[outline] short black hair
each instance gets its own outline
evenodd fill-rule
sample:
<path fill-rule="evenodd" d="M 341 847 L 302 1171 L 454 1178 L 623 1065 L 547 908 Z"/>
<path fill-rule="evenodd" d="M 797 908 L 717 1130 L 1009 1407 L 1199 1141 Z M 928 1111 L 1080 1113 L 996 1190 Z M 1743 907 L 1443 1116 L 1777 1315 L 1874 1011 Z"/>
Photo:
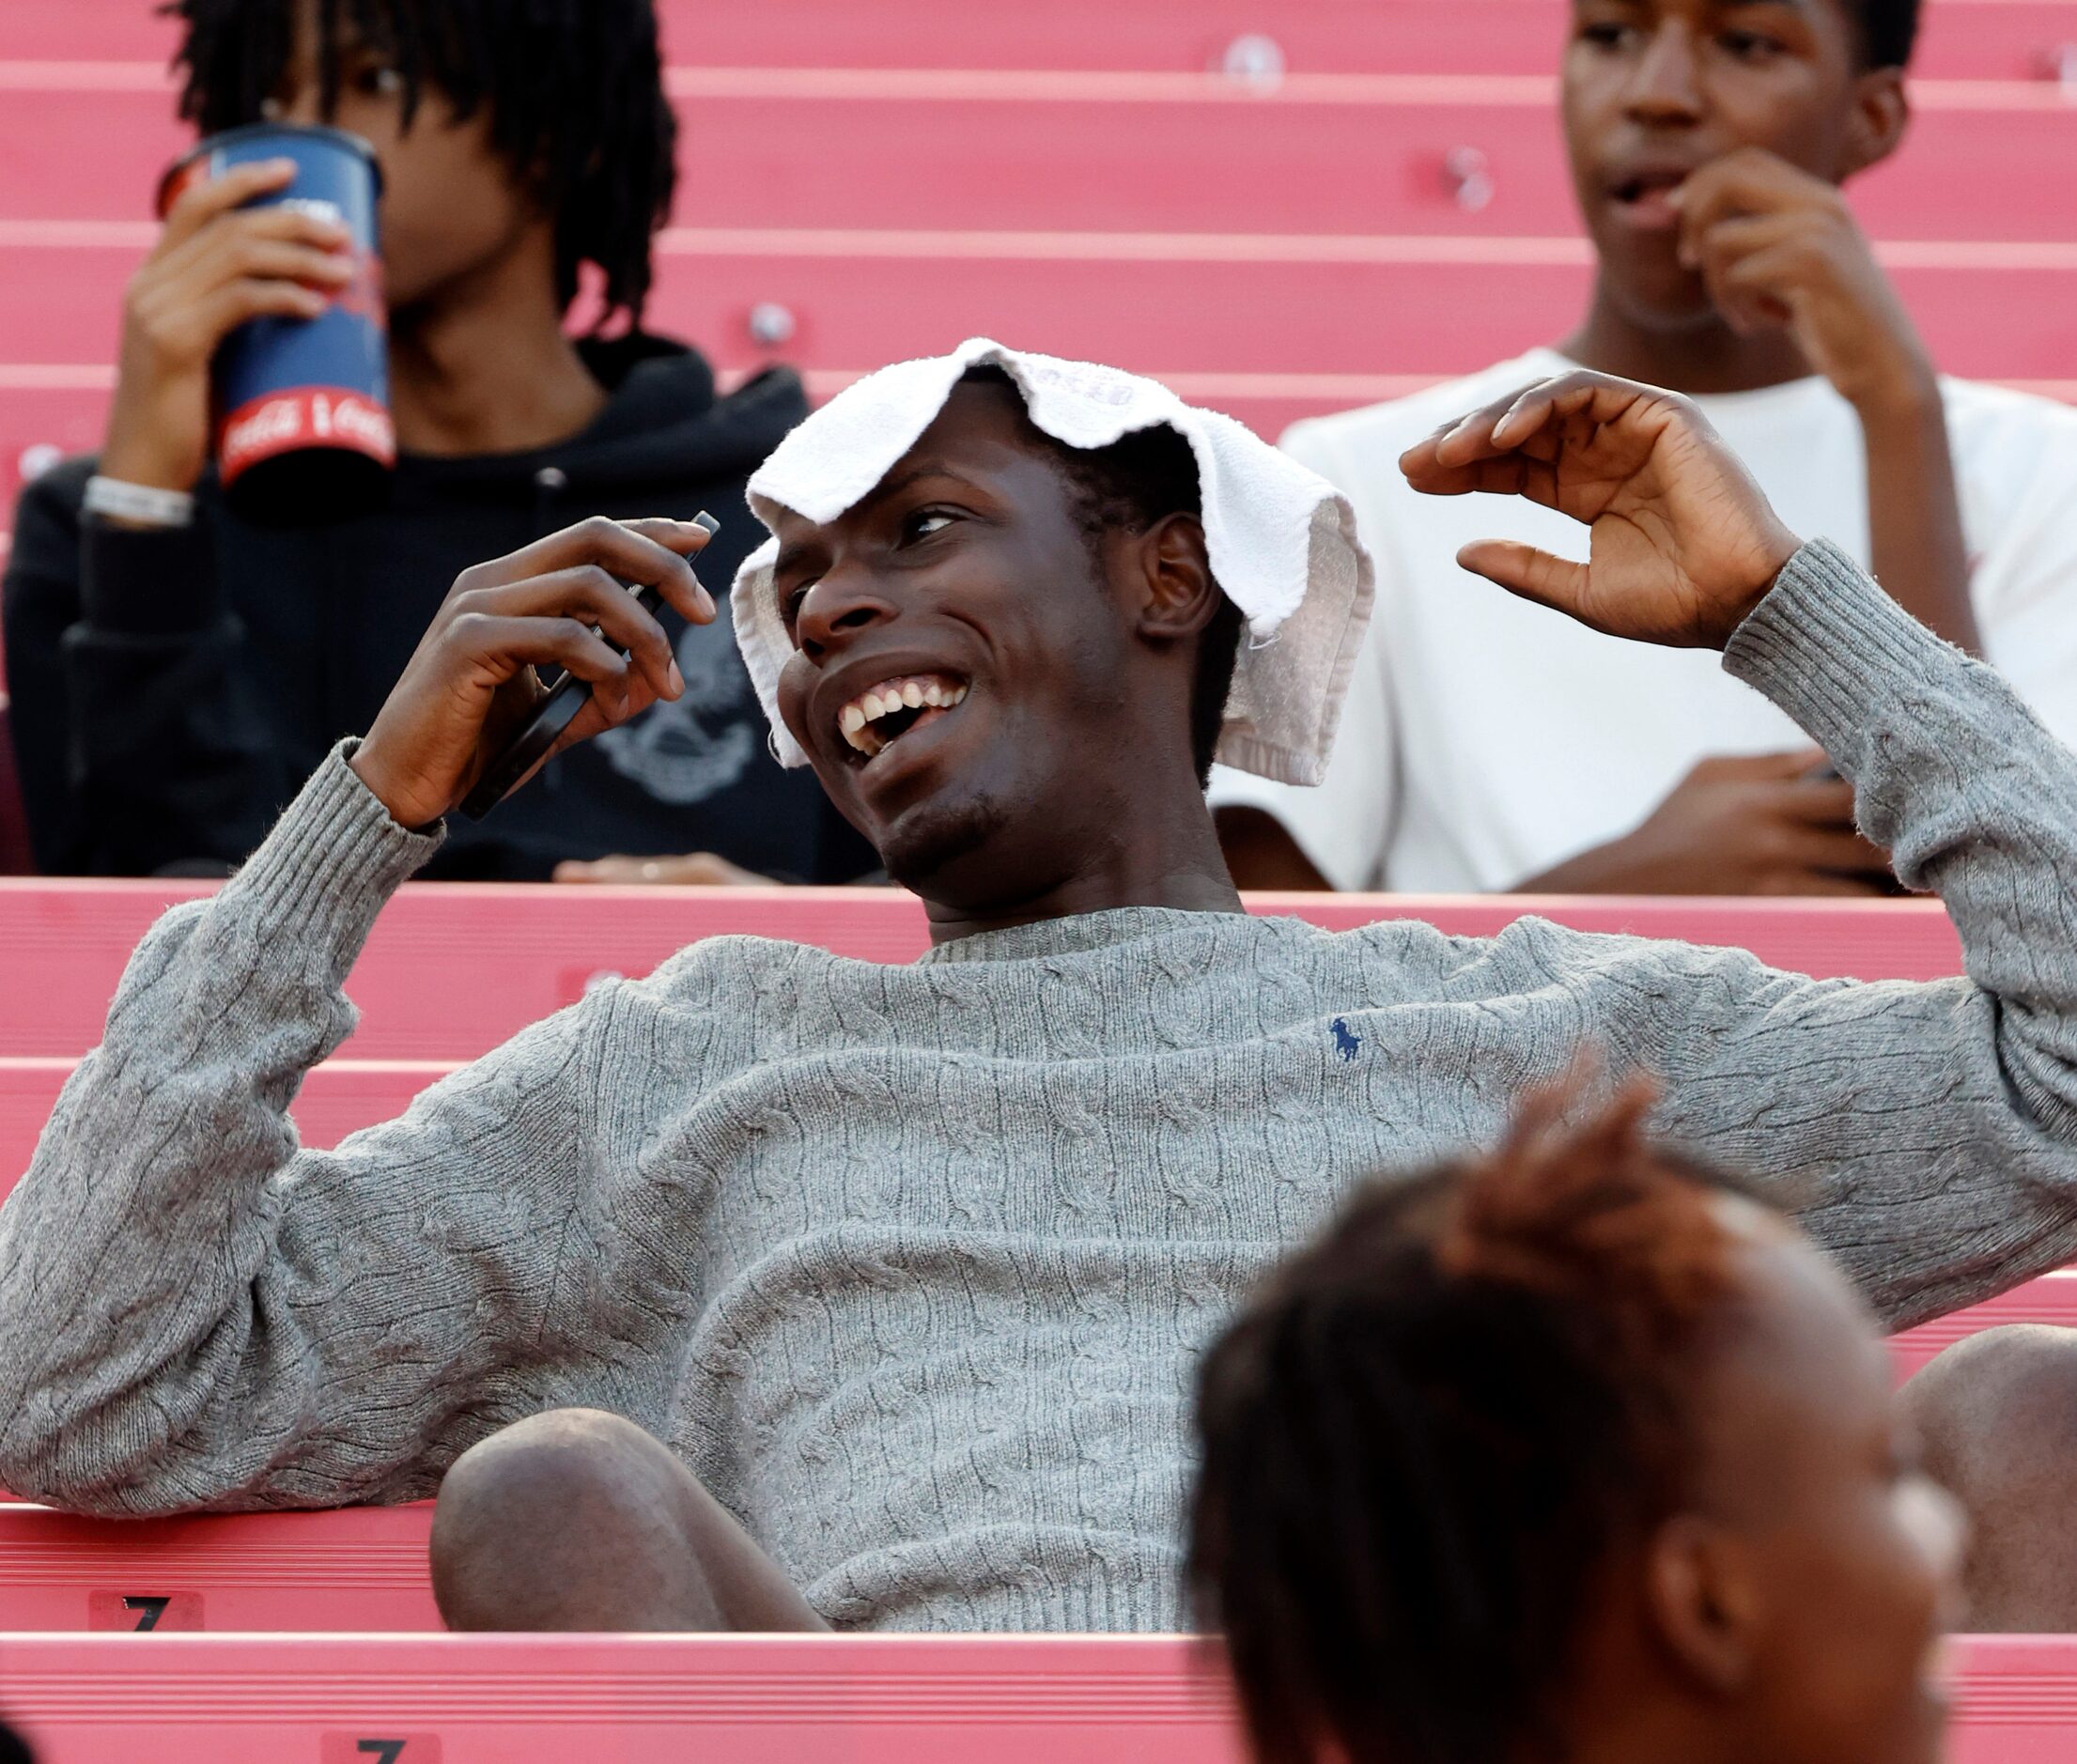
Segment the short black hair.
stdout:
<path fill-rule="evenodd" d="M 1077 449 L 1037 428 L 1025 413 L 1025 426 L 1033 441 L 1050 455 L 1077 497 L 1078 519 L 1099 566 L 1104 534 L 1119 527 L 1137 534 L 1177 513 L 1202 519 L 1201 488 L 1194 454 L 1180 432 L 1165 425 L 1134 432 L 1101 449 Z M 1237 605 L 1222 592 L 1217 611 L 1200 635 L 1190 709 L 1191 755 L 1201 783 L 1208 781 L 1232 689 L 1244 622 Z M 1005 371 L 992 364 L 968 369 L 964 380 L 1002 386 L 1024 410 L 1023 399 Z"/>
<path fill-rule="evenodd" d="M 1847 0 L 1848 8 L 1857 33 L 1863 66 L 1869 69 L 1907 68 L 1914 54 L 1920 21 L 1921 0 Z"/>
<path fill-rule="evenodd" d="M 664 90 L 656 19 L 647 0 L 316 0 L 321 104 L 329 116 L 340 90 L 339 39 L 346 27 L 395 62 L 408 123 L 429 83 L 466 116 L 488 105 L 493 145 L 554 218 L 558 294 L 566 310 L 578 295 L 581 265 L 594 264 L 603 276 L 601 330 L 619 314 L 637 326 L 653 282 L 653 235 L 668 217 L 675 185 L 676 121 Z M 297 0 L 169 0 L 164 8 L 186 27 L 173 63 L 185 71 L 178 113 L 206 134 L 260 120 L 287 69 L 293 48 Z"/>
<path fill-rule="evenodd" d="M 1679 1503 L 1693 1457 L 1692 1350 L 1726 1314 L 1737 1242 L 1717 1196 L 1746 1186 L 1647 1144 L 1640 1131 L 1651 1091 L 1634 1086 L 1583 1127 L 1564 1127 L 1554 1093 L 1530 1103 L 1506 1146 L 1491 1156 L 1367 1186 L 1323 1236 L 1273 1275 L 1201 1362 L 1197 1418 L 1202 1451 L 1191 1524 L 1189 1581 L 1200 1624 L 1222 1631 L 1254 1750 L 1262 1764 L 1306 1764 L 1329 1751 L 1357 1764 L 1500 1764 L 1564 1755 L 1565 1699 L 1585 1622 L 1622 1546 L 1639 1543 Z"/>

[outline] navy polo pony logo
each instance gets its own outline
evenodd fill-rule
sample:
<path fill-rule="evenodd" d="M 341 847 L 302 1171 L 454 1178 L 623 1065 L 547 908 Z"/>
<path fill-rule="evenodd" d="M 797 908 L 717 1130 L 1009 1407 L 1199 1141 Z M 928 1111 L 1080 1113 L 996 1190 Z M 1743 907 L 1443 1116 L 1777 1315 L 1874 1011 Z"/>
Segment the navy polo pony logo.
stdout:
<path fill-rule="evenodd" d="M 1356 1060 L 1361 1046 L 1361 1039 L 1351 1030 L 1344 1017 L 1336 1017 L 1330 1026 L 1335 1038 L 1336 1052 L 1341 1061 L 1349 1062 Z"/>

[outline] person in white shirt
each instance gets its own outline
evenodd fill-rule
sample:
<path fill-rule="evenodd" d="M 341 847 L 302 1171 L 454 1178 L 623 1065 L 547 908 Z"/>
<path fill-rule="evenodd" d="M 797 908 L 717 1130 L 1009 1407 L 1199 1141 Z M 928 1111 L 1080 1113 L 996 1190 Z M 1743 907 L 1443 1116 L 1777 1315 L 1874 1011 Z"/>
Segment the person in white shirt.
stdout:
<path fill-rule="evenodd" d="M 1585 323 L 1564 341 L 1406 399 L 1294 425 L 1283 446 L 1350 496 L 1377 565 L 1377 606 L 1326 781 L 1307 791 L 1220 771 L 1212 789 L 1229 858 L 1242 886 L 1402 890 L 1861 894 L 1893 890 L 1884 855 L 1854 830 L 1850 793 L 1783 714 L 1697 656 L 1625 645 L 1578 626 L 1560 628 L 1453 565 L 1459 545 L 1496 534 L 1554 549 L 1573 542 L 1549 512 L 1519 498 L 1436 500 L 1410 492 L 1397 459 L 1442 422 L 1524 385 L 1582 364 L 1687 392 L 1741 456 L 1791 527 L 1838 541 L 1922 622 L 1996 664 L 2058 736 L 2077 740 L 2077 410 L 2009 390 L 1940 378 L 1838 188 L 1897 148 L 1909 119 L 1903 75 L 1917 23 L 1917 0 L 1575 0 L 1561 85 L 1568 152 L 1600 270 Z"/>

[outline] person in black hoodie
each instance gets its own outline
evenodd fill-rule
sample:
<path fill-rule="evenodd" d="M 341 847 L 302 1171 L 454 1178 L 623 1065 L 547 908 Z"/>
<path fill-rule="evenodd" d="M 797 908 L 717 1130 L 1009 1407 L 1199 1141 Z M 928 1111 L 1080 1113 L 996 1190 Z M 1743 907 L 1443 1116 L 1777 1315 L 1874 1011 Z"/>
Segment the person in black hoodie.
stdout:
<path fill-rule="evenodd" d="M 23 491 L 4 592 L 8 689 L 36 862 L 47 874 L 220 874 L 245 857 L 337 737 L 367 727 L 459 571 L 587 515 L 689 517 L 704 506 L 722 520 L 702 571 L 720 596 L 757 531 L 742 496 L 746 476 L 807 410 L 797 376 L 773 368 L 724 397 L 697 351 L 641 331 L 654 235 L 671 208 L 675 134 L 646 0 L 181 0 L 182 115 L 205 133 L 260 119 L 335 123 L 374 144 L 384 174 L 381 222 L 398 456 L 390 503 L 378 513 L 320 526 L 260 528 L 230 512 L 208 460 L 208 360 L 228 331 L 256 315 L 308 313 L 344 275 L 336 230 L 299 210 L 238 206 L 286 180 L 286 169 L 245 166 L 186 193 L 128 291 L 116 392 L 101 455 L 57 466 Z M 785 881 L 849 881 L 876 861 L 808 778 L 778 767 L 727 623 L 701 627 L 664 614 L 689 689 L 609 736 L 566 752 L 482 824 L 458 824 L 428 874 L 543 881 L 574 859 L 697 853 Z M 600 324 L 573 338 L 563 322 L 587 277 Z"/>

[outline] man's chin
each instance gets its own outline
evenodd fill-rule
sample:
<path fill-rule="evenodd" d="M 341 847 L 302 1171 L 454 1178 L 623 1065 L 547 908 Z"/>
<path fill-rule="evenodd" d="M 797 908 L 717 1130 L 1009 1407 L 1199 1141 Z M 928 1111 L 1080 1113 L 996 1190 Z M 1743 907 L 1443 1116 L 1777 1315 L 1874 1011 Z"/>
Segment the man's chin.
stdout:
<path fill-rule="evenodd" d="M 1624 265 L 1625 274 L 1609 279 L 1617 306 L 1632 323 L 1648 332 L 1675 333 L 1701 329 L 1720 321 L 1702 277 L 1681 267 L 1676 260 L 1662 265 L 1635 263 Z"/>
<path fill-rule="evenodd" d="M 1009 822 L 1007 813 L 996 799 L 984 793 L 950 799 L 940 795 L 905 810 L 875 841 L 891 880 L 926 898 L 937 899 L 966 894 L 966 874 Z"/>

